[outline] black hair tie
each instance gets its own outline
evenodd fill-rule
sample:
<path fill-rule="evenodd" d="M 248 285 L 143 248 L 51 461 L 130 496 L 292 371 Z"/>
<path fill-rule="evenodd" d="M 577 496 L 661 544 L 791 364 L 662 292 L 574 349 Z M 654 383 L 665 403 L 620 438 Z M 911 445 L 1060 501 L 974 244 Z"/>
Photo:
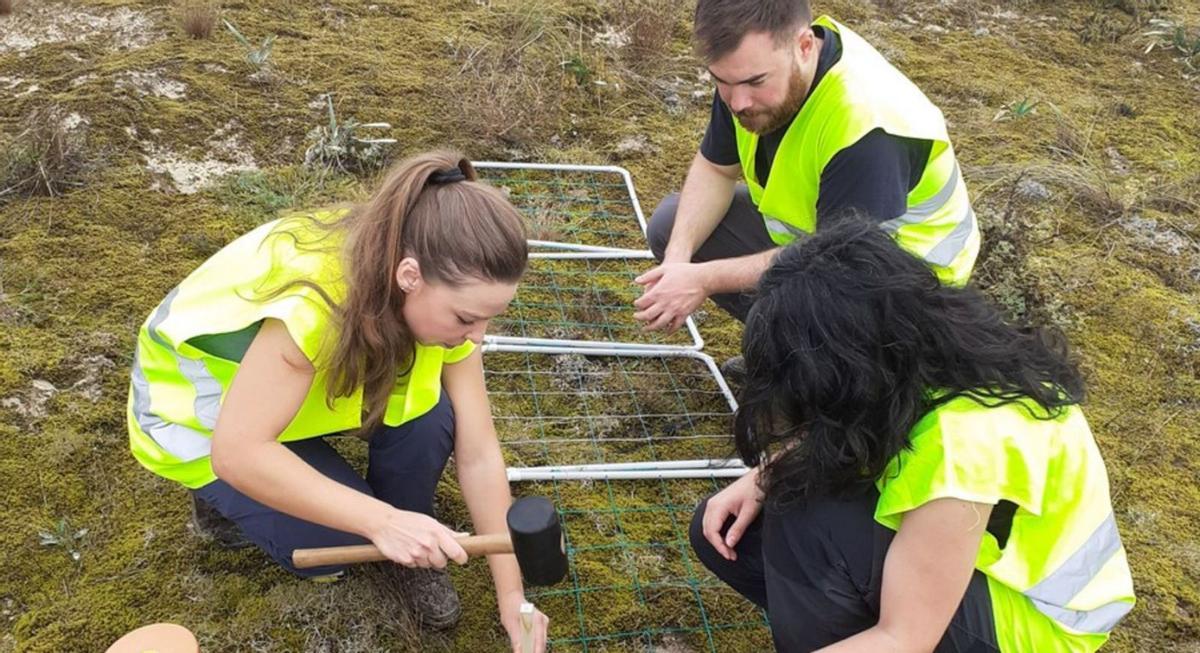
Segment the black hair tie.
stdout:
<path fill-rule="evenodd" d="M 456 166 L 448 169 L 436 171 L 429 176 L 428 183 L 434 185 L 444 185 L 456 182 L 465 181 L 467 178 L 461 169 Z"/>

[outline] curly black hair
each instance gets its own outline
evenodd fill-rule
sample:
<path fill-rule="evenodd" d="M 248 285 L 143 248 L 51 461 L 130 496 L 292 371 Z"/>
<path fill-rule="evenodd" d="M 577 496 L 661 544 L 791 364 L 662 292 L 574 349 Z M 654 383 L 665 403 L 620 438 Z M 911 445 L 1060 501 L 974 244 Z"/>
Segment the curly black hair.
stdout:
<path fill-rule="evenodd" d="M 745 325 L 743 348 L 747 375 L 734 425 L 737 450 L 749 466 L 769 459 L 762 481 L 770 505 L 778 509 L 811 496 L 845 496 L 864 491 L 880 477 L 889 461 L 908 445 L 911 428 L 933 408 L 961 395 L 991 407 L 1020 401 L 1038 419 L 1050 419 L 1084 398 L 1084 383 L 1060 333 L 1006 322 L 997 308 L 976 289 L 945 286 L 922 260 L 910 254 L 877 226 L 852 215 L 782 250 L 759 284 L 758 296 Z"/>

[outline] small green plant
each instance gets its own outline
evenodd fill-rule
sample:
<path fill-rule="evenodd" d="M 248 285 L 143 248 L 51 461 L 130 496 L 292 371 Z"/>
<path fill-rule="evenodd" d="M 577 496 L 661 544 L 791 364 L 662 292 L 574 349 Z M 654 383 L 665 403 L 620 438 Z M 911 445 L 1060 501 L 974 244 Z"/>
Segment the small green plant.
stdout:
<path fill-rule="evenodd" d="M 1150 29 L 1142 33 L 1142 37 L 1149 41 L 1144 53 L 1149 53 L 1156 49 L 1166 49 L 1175 52 L 1180 60 L 1189 70 L 1200 71 L 1200 33 L 1192 34 L 1183 26 L 1164 19 L 1153 19 L 1148 22 Z"/>
<path fill-rule="evenodd" d="M 1020 100 L 1011 102 L 995 114 L 993 122 L 1016 120 L 1026 118 L 1036 114 L 1036 109 L 1040 102 L 1025 98 Z"/>
<path fill-rule="evenodd" d="M 396 138 L 362 138 L 357 135 L 360 129 L 391 129 L 391 124 L 384 122 L 360 123 L 352 119 L 339 120 L 335 112 L 331 94 L 326 95 L 329 120 L 328 125 L 317 126 L 307 134 L 307 140 L 312 141 L 305 154 L 305 166 L 347 171 L 364 170 L 376 167 L 381 163 L 384 153 L 383 145 L 395 144 Z"/>
<path fill-rule="evenodd" d="M 88 528 L 75 529 L 69 522 L 67 518 L 63 517 L 58 520 L 49 531 L 39 531 L 40 544 L 45 547 L 62 547 L 74 562 L 80 562 L 82 555 L 80 549 L 84 538 L 88 533 Z"/>
<path fill-rule="evenodd" d="M 587 86 L 591 83 L 593 75 L 591 70 L 579 54 L 575 54 L 561 63 L 565 70 L 573 75 L 577 85 L 582 87 Z"/>
<path fill-rule="evenodd" d="M 221 19 L 228 30 L 232 33 L 235 38 L 245 49 L 244 59 L 260 71 L 269 66 L 269 59 L 276 36 L 271 35 L 264 39 L 261 45 L 256 47 L 251 44 L 230 21 L 226 19 Z"/>

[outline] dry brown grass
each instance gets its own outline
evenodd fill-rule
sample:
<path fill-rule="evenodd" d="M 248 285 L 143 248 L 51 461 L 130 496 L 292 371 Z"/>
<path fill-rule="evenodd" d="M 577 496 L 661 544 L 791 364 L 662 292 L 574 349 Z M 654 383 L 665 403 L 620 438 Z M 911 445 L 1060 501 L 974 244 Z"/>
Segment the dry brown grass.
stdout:
<path fill-rule="evenodd" d="M 177 6 L 177 14 L 180 25 L 185 33 L 193 39 L 206 39 L 210 37 L 217 21 L 218 11 L 216 4 L 207 0 L 181 0 Z"/>
<path fill-rule="evenodd" d="M 536 83 L 523 74 L 517 73 L 501 60 L 484 55 L 469 58 L 460 73 L 451 101 L 456 110 L 461 112 L 461 122 L 470 126 L 482 139 L 498 141 L 512 145 L 520 145 L 557 132 L 560 122 L 557 107 L 561 92 L 553 77 L 560 71 L 550 70 L 549 83 Z"/>
<path fill-rule="evenodd" d="M 1153 186 L 1151 191 L 1147 193 L 1145 197 L 1139 201 L 1138 206 L 1152 209 L 1176 215 L 1183 214 L 1191 214 L 1200 216 L 1200 173 L 1176 182 Z"/>
<path fill-rule="evenodd" d="M 513 146 L 519 146 L 555 135 L 563 125 L 566 70 L 573 64 L 572 71 L 580 81 L 588 76 L 588 69 L 578 56 L 572 32 L 579 30 L 559 13 L 526 0 L 518 0 L 494 8 L 479 24 L 467 26 L 455 47 L 453 56 L 460 66 L 452 83 L 444 85 L 445 100 L 458 115 L 458 123 L 469 126 L 472 136 Z M 485 40 L 474 38 L 477 33 L 489 33 L 496 36 Z"/>
<path fill-rule="evenodd" d="M 1066 202 L 1078 208 L 1081 213 L 1100 223 L 1104 223 L 1126 213 L 1129 208 L 1128 203 L 1122 200 L 1118 186 L 1108 179 L 1106 172 L 1089 160 L 1082 160 L 1073 163 L 1005 164 L 979 167 L 972 170 L 973 178 L 982 190 L 993 188 L 1015 187 L 1023 179 L 1035 181 L 1066 195 Z"/>
<path fill-rule="evenodd" d="M 621 0 L 617 6 L 619 21 L 629 40 L 622 52 L 622 58 L 629 67 L 640 73 L 651 73 L 664 70 L 672 59 L 671 45 L 677 28 L 683 19 L 684 6 L 676 0 Z"/>
<path fill-rule="evenodd" d="M 15 196 L 45 195 L 56 196 L 68 188 L 79 184 L 79 175 L 84 166 L 83 140 L 80 134 L 70 131 L 64 123 L 66 112 L 56 104 L 34 109 L 22 122 L 26 128 L 9 141 L 0 145 L 0 202 Z"/>

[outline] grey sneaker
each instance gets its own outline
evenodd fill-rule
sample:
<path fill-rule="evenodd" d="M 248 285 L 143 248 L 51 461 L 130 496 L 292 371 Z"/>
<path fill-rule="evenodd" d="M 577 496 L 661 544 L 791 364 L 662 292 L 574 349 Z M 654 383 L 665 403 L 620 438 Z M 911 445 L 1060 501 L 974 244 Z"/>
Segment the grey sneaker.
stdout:
<path fill-rule="evenodd" d="M 730 358 L 721 364 L 720 369 L 727 381 L 740 386 L 744 384 L 746 376 L 746 368 L 743 356 L 739 355 Z"/>
<path fill-rule="evenodd" d="M 214 541 L 220 546 L 231 549 L 238 549 L 251 546 L 252 542 L 245 537 L 238 526 L 232 521 L 222 515 L 214 508 L 199 498 L 195 492 L 189 492 L 191 500 L 191 522 L 195 531 L 202 539 Z"/>
<path fill-rule="evenodd" d="M 446 570 L 405 567 L 401 565 L 390 563 L 381 563 L 375 568 L 379 573 L 378 580 L 392 586 L 387 589 L 394 591 L 400 595 L 399 599 L 411 607 L 413 614 L 422 628 L 435 631 L 447 630 L 457 625 L 461 615 L 461 608 L 459 596 L 452 583 Z"/>

